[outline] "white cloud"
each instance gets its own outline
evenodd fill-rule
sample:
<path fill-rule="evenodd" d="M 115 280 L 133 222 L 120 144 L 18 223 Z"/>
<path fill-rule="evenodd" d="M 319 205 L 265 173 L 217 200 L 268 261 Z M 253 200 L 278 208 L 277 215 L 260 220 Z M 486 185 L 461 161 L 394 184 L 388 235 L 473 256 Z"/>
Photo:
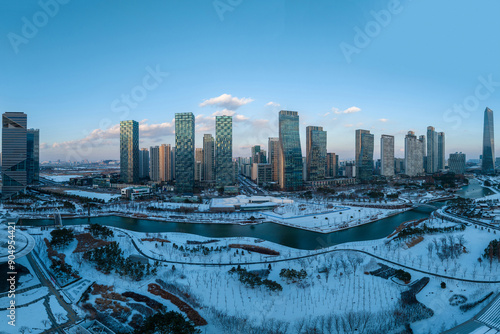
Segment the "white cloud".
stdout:
<path fill-rule="evenodd" d="M 224 108 L 230 110 L 235 110 L 242 106 L 254 101 L 252 98 L 240 98 L 234 97 L 229 94 L 222 94 L 222 95 L 205 100 L 199 104 L 200 107 L 211 106 L 215 106 Z"/>
<path fill-rule="evenodd" d="M 233 116 L 235 115 L 235 111 L 226 109 L 222 109 L 224 110 L 217 111 L 212 114 L 212 116 Z"/>
<path fill-rule="evenodd" d="M 271 101 L 269 102 L 264 106 L 278 107 L 282 106 L 280 104 L 276 102 Z"/>
<path fill-rule="evenodd" d="M 333 107 L 332 110 L 335 114 L 346 114 L 355 113 L 361 111 L 361 109 L 357 107 L 353 106 L 343 110 L 341 110 L 337 108 Z"/>
<path fill-rule="evenodd" d="M 349 128 L 355 126 L 352 124 L 345 124 L 344 127 Z"/>
<path fill-rule="evenodd" d="M 383 118 L 379 119 L 380 122 L 384 122 L 384 123 L 388 121 L 388 119 Z"/>

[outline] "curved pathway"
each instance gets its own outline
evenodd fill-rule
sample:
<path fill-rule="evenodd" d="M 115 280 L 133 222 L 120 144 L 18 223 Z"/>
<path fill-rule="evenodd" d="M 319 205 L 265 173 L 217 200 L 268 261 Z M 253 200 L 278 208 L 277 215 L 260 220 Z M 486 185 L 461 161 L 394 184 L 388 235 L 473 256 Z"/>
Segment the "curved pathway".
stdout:
<path fill-rule="evenodd" d="M 490 281 L 470 279 L 460 278 L 439 274 L 405 265 L 399 263 L 391 260 L 386 259 L 363 250 L 351 249 L 343 248 L 345 249 L 333 249 L 305 255 L 291 258 L 262 261 L 247 262 L 223 263 L 209 263 L 187 262 L 168 260 L 155 258 L 144 253 L 138 246 L 132 236 L 122 229 L 119 230 L 124 233 L 129 237 L 137 251 L 143 256 L 151 260 L 165 263 L 189 265 L 193 265 L 211 267 L 236 266 L 239 265 L 247 265 L 266 264 L 284 262 L 302 259 L 335 252 L 348 251 L 357 252 L 394 265 L 411 270 L 435 277 L 473 283 L 500 283 L 500 280 L 494 280 Z"/>

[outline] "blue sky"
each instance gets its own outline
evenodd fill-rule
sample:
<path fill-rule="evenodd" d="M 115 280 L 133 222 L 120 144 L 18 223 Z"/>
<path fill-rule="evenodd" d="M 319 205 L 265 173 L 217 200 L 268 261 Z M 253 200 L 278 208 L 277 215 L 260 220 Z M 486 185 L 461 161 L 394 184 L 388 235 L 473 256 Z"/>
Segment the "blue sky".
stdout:
<path fill-rule="evenodd" d="M 122 118 L 141 121 L 141 147 L 174 142 L 172 121 L 176 112 L 193 112 L 197 117 L 197 143 L 200 148 L 203 133 L 213 133 L 214 114 L 234 114 L 234 156 L 250 156 L 250 145 L 267 145 L 268 136 L 277 136 L 277 114 L 280 109 L 297 110 L 301 118 L 301 136 L 304 141 L 306 125 L 321 125 L 328 131 L 328 151 L 338 153 L 343 160 L 354 157 L 354 129 L 361 128 L 370 129 L 376 138 L 375 155 L 378 159 L 380 134 L 396 135 L 396 156 L 403 156 L 404 134 L 410 130 L 423 135 L 429 124 L 446 133 L 447 152 L 464 151 L 471 158 L 477 158 L 481 151 L 483 110 L 488 106 L 495 111 L 500 110 L 500 33 L 500 2 L 493 0 L 476 1 L 354 1 L 225 0 L 217 1 L 123 1 L 71 0 L 14 1 L 0 0 L 0 101 L 1 111 L 23 111 L 29 115 L 29 127 L 41 128 L 42 160 L 119 158 L 117 125 Z M 136 96 L 126 105 L 126 96 Z"/>

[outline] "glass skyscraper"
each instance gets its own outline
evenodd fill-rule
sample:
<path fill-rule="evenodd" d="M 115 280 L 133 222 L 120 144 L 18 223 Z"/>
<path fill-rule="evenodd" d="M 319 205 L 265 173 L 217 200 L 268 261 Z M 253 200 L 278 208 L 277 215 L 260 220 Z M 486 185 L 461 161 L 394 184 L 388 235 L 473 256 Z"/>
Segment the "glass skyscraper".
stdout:
<path fill-rule="evenodd" d="M 495 173 L 495 167 L 494 163 L 495 161 L 494 138 L 494 127 L 493 112 L 490 108 L 486 108 L 484 114 L 484 120 L 483 143 L 482 166 L 483 173 L 487 174 L 491 174 Z"/>
<path fill-rule="evenodd" d="M 130 119 L 129 121 L 122 121 L 120 124 L 120 155 L 121 177 L 121 181 L 125 183 L 139 183 L 139 123 Z"/>
<path fill-rule="evenodd" d="M 356 156 L 356 177 L 363 181 L 370 180 L 373 176 L 373 162 L 374 140 L 374 135 L 367 130 L 357 129 L 355 134 Z"/>
<path fill-rule="evenodd" d="M 427 126 L 427 164 L 426 169 L 427 173 L 433 173 L 437 172 L 439 168 L 438 161 L 438 153 L 439 149 L 438 144 L 438 134 L 433 126 Z"/>
<path fill-rule="evenodd" d="M 195 119 L 193 113 L 189 112 L 190 113 L 175 113 L 175 176 L 176 180 L 175 185 L 175 191 L 178 193 L 192 194 L 194 190 L 195 162 Z"/>
<path fill-rule="evenodd" d="M 273 182 L 278 182 L 279 180 L 279 147 L 280 147 L 279 143 L 279 138 L 274 137 L 270 137 L 268 140 L 268 161 L 271 165 L 272 179 Z"/>
<path fill-rule="evenodd" d="M 40 158 L 39 149 L 39 129 L 28 129 L 27 132 L 27 184 L 36 184 L 39 180 L 39 175 L 40 165 L 39 156 Z"/>
<path fill-rule="evenodd" d="M 213 182 L 215 173 L 215 164 L 214 160 L 215 152 L 215 145 L 213 136 L 210 134 L 204 134 L 203 141 L 203 180 L 207 182 Z"/>
<path fill-rule="evenodd" d="M 139 153 L 139 175 L 140 179 L 145 179 L 149 177 L 150 161 L 150 157 L 149 150 L 146 148 L 142 148 Z"/>
<path fill-rule="evenodd" d="M 27 114 L 20 112 L 7 112 L 2 115 L 2 176 L 3 180 L 2 187 L 2 198 L 9 198 L 13 195 L 25 189 L 27 185 Z"/>
<path fill-rule="evenodd" d="M 438 171 L 440 170 L 444 170 L 445 168 L 445 164 L 446 160 L 445 155 L 445 133 L 443 132 L 438 132 L 437 134 L 438 142 L 437 159 L 437 163 Z"/>
<path fill-rule="evenodd" d="M 232 159 L 232 116 L 216 116 L 216 139 L 215 148 L 216 182 L 217 188 L 227 186 L 231 186 L 235 183 L 234 176 L 234 169 Z"/>
<path fill-rule="evenodd" d="M 279 114 L 279 140 L 280 144 L 279 151 L 279 184 L 281 189 L 291 191 L 301 190 L 303 187 L 303 167 L 299 128 L 299 119 L 298 112 L 283 110 Z"/>
<path fill-rule="evenodd" d="M 312 181 L 321 180 L 325 178 L 326 159 L 327 149 L 327 132 L 323 131 L 323 127 L 315 126 L 308 126 L 306 129 L 306 162 L 307 180 Z"/>

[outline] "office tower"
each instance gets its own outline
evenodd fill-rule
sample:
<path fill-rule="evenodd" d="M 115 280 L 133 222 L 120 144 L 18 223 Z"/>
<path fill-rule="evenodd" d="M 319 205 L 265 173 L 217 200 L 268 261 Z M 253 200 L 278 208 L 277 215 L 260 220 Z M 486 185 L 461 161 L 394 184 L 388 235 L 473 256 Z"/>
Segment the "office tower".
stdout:
<path fill-rule="evenodd" d="M 156 147 L 150 147 L 150 177 L 151 181 L 155 182 L 159 182 L 161 181 L 160 176 L 160 150 L 159 146 L 154 146 Z"/>
<path fill-rule="evenodd" d="M 466 156 L 464 153 L 460 152 L 461 153 L 453 153 L 449 155 L 448 166 L 449 164 L 449 170 L 454 173 L 457 174 L 464 174 L 466 169 Z"/>
<path fill-rule="evenodd" d="M 420 134 L 419 139 L 422 143 L 422 151 L 423 163 L 423 167 L 424 173 L 427 169 L 427 156 L 426 158 L 427 152 L 426 153 L 427 149 L 426 139 L 425 135 L 421 135 Z"/>
<path fill-rule="evenodd" d="M 28 129 L 27 132 L 27 184 L 36 184 L 39 180 L 40 163 L 39 158 L 40 157 L 39 150 L 39 129 Z"/>
<path fill-rule="evenodd" d="M 337 175 L 338 158 L 335 153 L 327 153 L 326 162 L 326 177 L 336 177 Z"/>
<path fill-rule="evenodd" d="M 279 138 L 274 137 L 270 137 L 268 140 L 268 161 L 271 165 L 272 175 L 272 181 L 274 182 L 278 182 L 279 180 L 279 151 L 280 143 Z"/>
<path fill-rule="evenodd" d="M 162 144 L 159 148 L 159 173 L 160 181 L 165 182 L 173 181 L 172 180 L 172 170 L 171 165 L 172 167 L 171 159 L 172 155 L 171 150 L 171 145 L 169 144 Z"/>
<path fill-rule="evenodd" d="M 440 170 L 444 170 L 445 168 L 445 136 L 444 132 L 438 132 L 437 135 L 438 140 L 437 161 L 437 167 L 438 171 Z"/>
<path fill-rule="evenodd" d="M 399 174 L 400 173 L 404 173 L 404 171 L 405 159 L 399 158 L 395 158 L 395 164 L 394 169 L 395 167 L 395 172 Z"/>
<path fill-rule="evenodd" d="M 381 135 L 381 142 L 380 146 L 381 150 L 381 158 L 380 175 L 388 177 L 394 176 L 394 136 L 388 135 Z"/>
<path fill-rule="evenodd" d="M 264 163 L 254 163 L 252 164 L 251 173 L 251 178 L 257 185 L 261 186 L 266 183 L 268 183 L 272 181 L 272 169 L 270 164 Z"/>
<path fill-rule="evenodd" d="M 185 193 L 192 194 L 194 190 L 195 158 L 194 154 L 195 136 L 195 121 L 193 113 L 175 113 L 175 174 L 176 178 L 175 191 L 178 193 Z"/>
<path fill-rule="evenodd" d="M 232 186 L 235 183 L 232 156 L 232 116 L 216 116 L 215 160 L 216 176 L 216 184 L 217 188 L 228 186 Z"/>
<path fill-rule="evenodd" d="M 279 112 L 279 184 L 281 189 L 291 191 L 301 190 L 303 186 L 303 167 L 299 128 L 299 119 L 298 112 L 283 110 Z"/>
<path fill-rule="evenodd" d="M 267 163 L 266 155 L 266 151 L 261 149 L 261 147 L 260 145 L 256 145 L 251 148 L 251 164 L 256 163 Z"/>
<path fill-rule="evenodd" d="M 122 121 L 120 124 L 120 155 L 121 177 L 121 181 L 125 183 L 139 183 L 139 123 L 135 121 L 131 120 L 129 121 Z"/>
<path fill-rule="evenodd" d="M 356 177 L 362 181 L 366 181 L 372 178 L 373 174 L 373 162 L 374 140 L 374 135 L 367 130 L 358 129 L 355 134 L 356 156 Z"/>
<path fill-rule="evenodd" d="M 434 173 L 438 171 L 438 135 L 434 127 L 428 125 L 427 130 L 427 167 L 426 169 L 427 173 Z"/>
<path fill-rule="evenodd" d="M 2 176 L 3 180 L 2 187 L 2 199 L 9 198 L 13 195 L 25 189 L 27 185 L 27 114 L 20 112 L 7 112 L 2 115 Z"/>
<path fill-rule="evenodd" d="M 210 134 L 204 134 L 203 141 L 203 180 L 209 182 L 213 182 L 215 179 L 215 159 L 214 161 L 215 153 L 215 145 L 213 136 Z"/>
<path fill-rule="evenodd" d="M 139 153 L 139 178 L 141 179 L 145 179 L 149 177 L 150 159 L 149 154 L 149 150 L 146 148 L 142 148 Z"/>
<path fill-rule="evenodd" d="M 422 157 L 422 149 L 423 141 L 415 136 L 415 134 L 413 131 L 409 131 L 405 138 L 405 174 L 409 176 L 418 176 L 423 174 Z"/>
<path fill-rule="evenodd" d="M 307 180 L 312 181 L 321 180 L 325 178 L 326 159 L 327 133 L 326 131 L 323 131 L 323 127 L 315 126 L 308 126 L 306 129 L 306 170 Z"/>
<path fill-rule="evenodd" d="M 171 175 L 173 180 L 177 179 L 176 178 L 176 172 L 175 168 L 176 164 L 176 151 L 175 147 L 172 147 L 171 150 Z"/>
<path fill-rule="evenodd" d="M 495 173 L 495 168 L 494 163 L 495 159 L 494 140 L 494 125 L 493 112 L 490 108 L 486 108 L 484 114 L 484 119 L 483 142 L 482 167 L 482 172 L 486 174 L 491 174 Z"/>
<path fill-rule="evenodd" d="M 203 148 L 195 148 L 195 181 L 202 181 L 203 179 L 203 156 L 204 156 L 203 152 Z"/>

